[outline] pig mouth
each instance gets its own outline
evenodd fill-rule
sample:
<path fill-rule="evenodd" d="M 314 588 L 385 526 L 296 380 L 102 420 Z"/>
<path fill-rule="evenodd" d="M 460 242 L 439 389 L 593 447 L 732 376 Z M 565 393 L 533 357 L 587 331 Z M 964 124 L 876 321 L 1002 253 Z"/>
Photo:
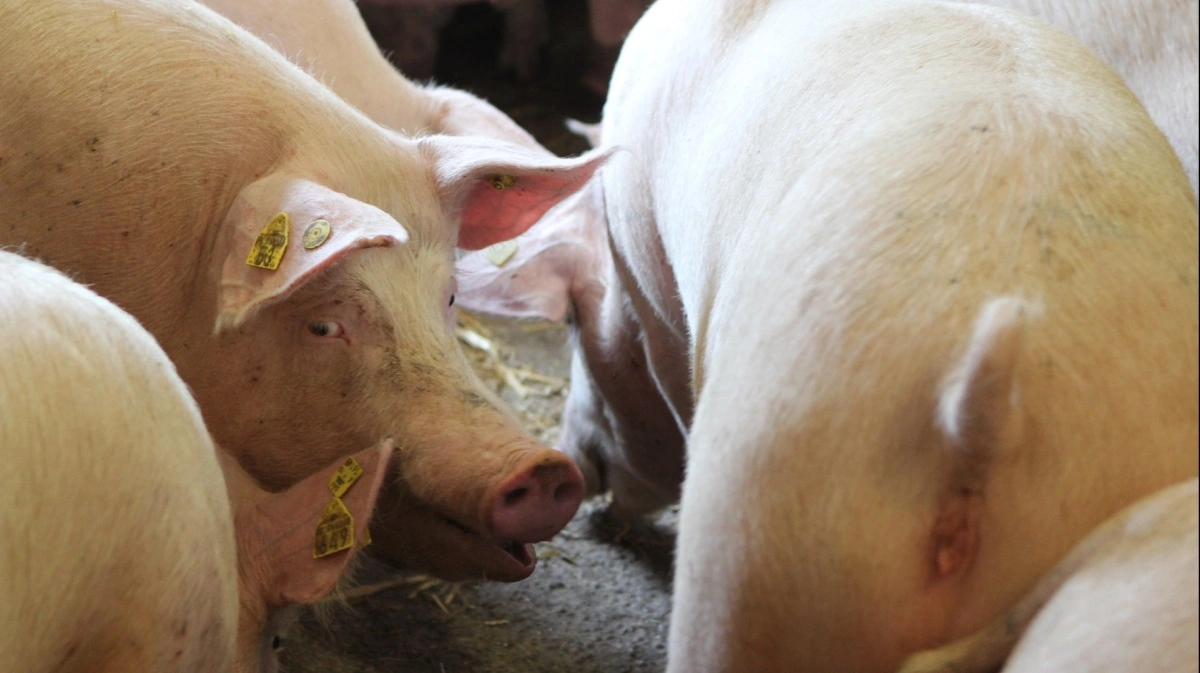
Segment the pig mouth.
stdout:
<path fill-rule="evenodd" d="M 436 514 L 437 518 L 451 538 L 448 542 L 461 549 L 461 553 L 481 568 L 484 578 L 501 581 L 518 581 L 529 576 L 535 568 L 537 560 L 532 544 L 518 542 L 514 540 L 499 540 L 488 537 L 444 515 Z"/>

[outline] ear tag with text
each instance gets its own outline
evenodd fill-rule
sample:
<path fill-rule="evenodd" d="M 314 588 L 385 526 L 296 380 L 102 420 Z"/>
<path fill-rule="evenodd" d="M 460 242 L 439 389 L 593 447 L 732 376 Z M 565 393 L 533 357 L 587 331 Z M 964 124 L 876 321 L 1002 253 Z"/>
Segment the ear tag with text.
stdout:
<path fill-rule="evenodd" d="M 288 245 L 289 237 L 289 218 L 285 212 L 279 212 L 270 221 L 260 232 L 252 245 L 246 260 L 246 265 L 269 270 L 277 270 Z"/>

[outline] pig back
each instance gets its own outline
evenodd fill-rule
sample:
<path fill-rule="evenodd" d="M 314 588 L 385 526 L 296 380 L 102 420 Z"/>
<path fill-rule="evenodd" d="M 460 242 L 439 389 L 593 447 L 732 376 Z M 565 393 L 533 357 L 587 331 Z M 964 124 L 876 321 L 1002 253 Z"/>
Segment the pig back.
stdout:
<path fill-rule="evenodd" d="M 163 352 L 130 316 L 57 272 L 7 252 L 0 252 L 0 276 L 6 289 L 0 300 L 0 317 L 13 328 L 0 337 L 0 478 L 6 486 L 0 493 L 0 577 L 0 654 L 9 670 L 169 671 L 194 673 L 229 670 L 237 617 L 237 575 L 231 513 L 216 456 L 196 407 Z"/>

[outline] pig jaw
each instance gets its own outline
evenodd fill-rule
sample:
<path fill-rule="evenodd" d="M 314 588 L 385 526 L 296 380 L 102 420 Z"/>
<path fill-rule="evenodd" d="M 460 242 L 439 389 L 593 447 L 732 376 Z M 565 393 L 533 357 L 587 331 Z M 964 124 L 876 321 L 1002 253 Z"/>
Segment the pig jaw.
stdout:
<path fill-rule="evenodd" d="M 510 416 L 499 411 L 500 402 L 477 382 L 455 346 L 448 351 L 446 369 L 457 369 L 461 375 L 438 394 L 426 393 L 392 436 L 399 437 L 397 462 L 373 527 L 372 553 L 389 564 L 431 572 L 447 579 L 486 579 L 511 582 L 526 578 L 534 569 L 536 562 L 531 543 L 551 538 L 572 518 L 583 496 L 583 477 L 566 455 L 541 445 L 519 429 Z M 382 392 L 375 399 L 387 399 Z"/>

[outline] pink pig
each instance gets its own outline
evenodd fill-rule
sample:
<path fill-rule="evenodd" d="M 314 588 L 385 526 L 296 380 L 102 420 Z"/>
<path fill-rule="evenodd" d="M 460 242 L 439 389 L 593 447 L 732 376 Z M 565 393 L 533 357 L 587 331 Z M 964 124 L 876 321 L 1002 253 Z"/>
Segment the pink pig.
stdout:
<path fill-rule="evenodd" d="M 15 216 L 0 232 L 0 245 L 16 245 L 71 274 L 133 314 L 158 339 L 195 395 L 214 439 L 257 480 L 272 491 L 295 484 L 347 454 L 391 437 L 397 448 L 374 527 L 373 552 L 391 563 L 430 570 L 448 578 L 522 579 L 535 568 L 531 543 L 551 537 L 572 517 L 582 496 L 583 478 L 569 458 L 532 440 L 472 373 L 454 338 L 454 249 L 478 249 L 519 234 L 589 179 L 608 153 L 565 160 L 494 140 L 433 135 L 409 138 L 380 127 L 240 27 L 196 3 L 101 0 L 85 4 L 32 0 L 0 5 L 1 66 L 10 74 L 0 85 L 0 205 Z"/>
<path fill-rule="evenodd" d="M 633 518 L 680 499 L 668 673 L 895 671 L 907 656 L 971 634 L 1006 613 L 1080 541 L 1128 505 L 1198 475 L 1197 206 L 1181 156 L 1118 74 L 1083 45 L 1026 13 L 977 5 L 916 0 L 657 0 L 630 33 L 617 63 L 598 138 L 620 149 L 587 188 L 517 241 L 517 254 L 500 268 L 476 254 L 461 259 L 463 305 L 506 314 L 574 319 L 576 349 L 561 446 L 583 466 L 591 491 L 612 491 L 614 513 Z M 1161 102 L 1189 72 L 1184 60 L 1160 72 Z"/>

